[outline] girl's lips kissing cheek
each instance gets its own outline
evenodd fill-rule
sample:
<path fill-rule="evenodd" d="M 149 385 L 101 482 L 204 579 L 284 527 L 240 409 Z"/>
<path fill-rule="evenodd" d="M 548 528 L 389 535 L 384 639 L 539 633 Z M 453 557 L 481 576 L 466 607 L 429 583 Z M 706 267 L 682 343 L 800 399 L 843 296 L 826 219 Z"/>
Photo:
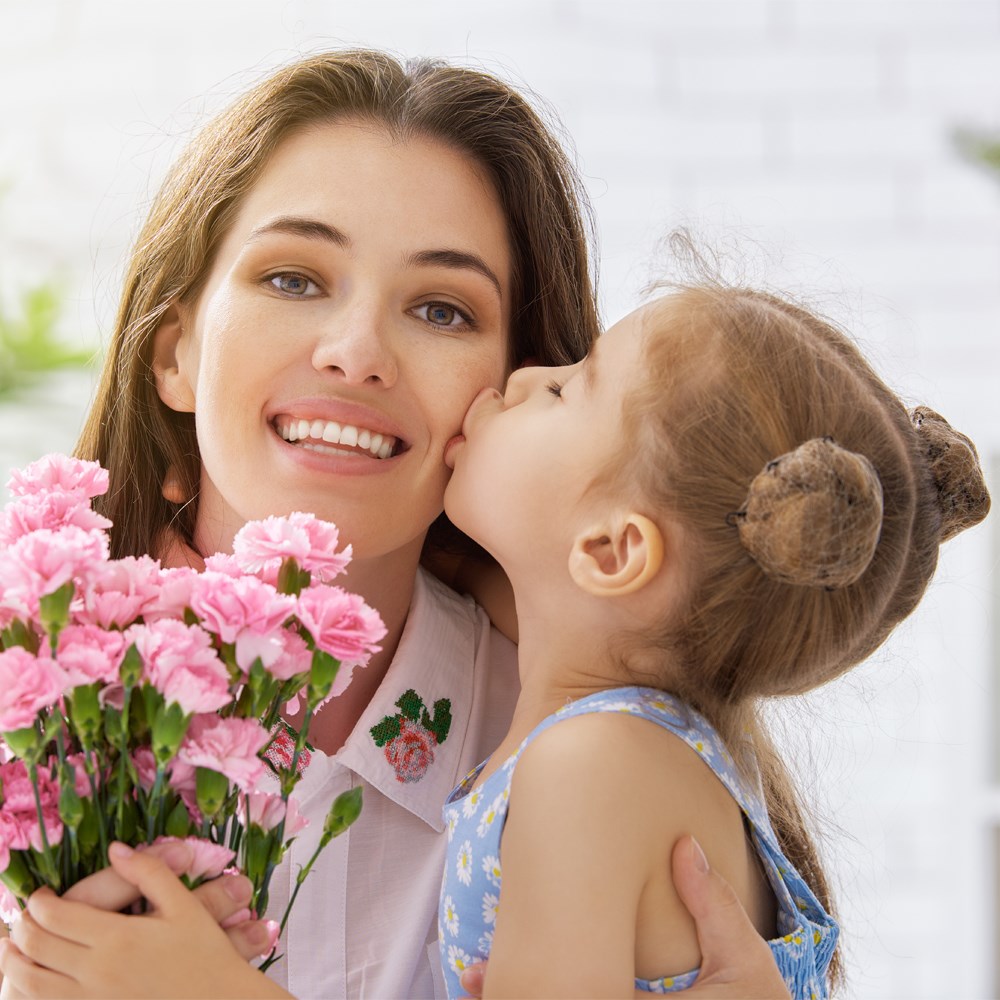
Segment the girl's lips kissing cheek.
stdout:
<path fill-rule="evenodd" d="M 321 419 L 308 419 L 281 413 L 272 420 L 272 427 L 281 439 L 298 447 L 321 454 L 382 460 L 388 459 L 408 449 L 404 441 L 393 435 L 368 428 L 362 425 Z"/>

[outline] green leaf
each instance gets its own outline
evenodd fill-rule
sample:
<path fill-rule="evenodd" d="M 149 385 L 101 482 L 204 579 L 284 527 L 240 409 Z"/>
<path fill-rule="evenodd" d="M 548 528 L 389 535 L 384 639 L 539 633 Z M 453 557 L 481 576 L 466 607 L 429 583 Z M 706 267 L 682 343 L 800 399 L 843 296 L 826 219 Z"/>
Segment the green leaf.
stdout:
<path fill-rule="evenodd" d="M 385 716 L 382 721 L 371 728 L 370 732 L 377 746 L 382 747 L 400 734 L 401 730 L 400 716 L 396 716 Z"/>
<path fill-rule="evenodd" d="M 416 722 L 420 720 L 421 712 L 425 710 L 423 702 L 414 689 L 409 689 L 397 700 L 396 704 L 400 709 L 403 716 L 411 721 Z"/>

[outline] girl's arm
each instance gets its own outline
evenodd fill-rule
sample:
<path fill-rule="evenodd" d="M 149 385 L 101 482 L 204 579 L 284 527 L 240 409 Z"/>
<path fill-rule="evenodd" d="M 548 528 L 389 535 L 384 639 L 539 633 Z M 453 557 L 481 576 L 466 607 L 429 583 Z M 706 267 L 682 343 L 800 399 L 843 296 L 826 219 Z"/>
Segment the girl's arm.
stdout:
<path fill-rule="evenodd" d="M 14 931 L 14 940 L 0 942 L 0 970 L 11 987 L 27 995 L 43 997 L 288 997 L 286 993 L 248 964 L 234 948 L 212 915 L 159 859 L 144 853 L 111 851 L 111 861 L 116 873 L 153 904 L 153 913 L 140 917 L 104 912 L 43 890 L 34 894 Z"/>
<path fill-rule="evenodd" d="M 633 720 L 606 716 L 585 716 L 555 725 L 537 737 L 521 756 L 511 784 L 510 806 L 501 846 L 502 887 L 500 904 L 484 988 L 484 997 L 632 997 L 637 959 L 637 920 L 643 895 L 654 878 L 668 883 L 664 854 L 679 834 L 661 821 L 665 811 L 650 805 L 646 775 L 650 771 L 644 728 Z M 672 945 L 658 974 L 692 968 L 699 963 L 693 926 L 676 895 L 673 910 L 665 909 Z"/>

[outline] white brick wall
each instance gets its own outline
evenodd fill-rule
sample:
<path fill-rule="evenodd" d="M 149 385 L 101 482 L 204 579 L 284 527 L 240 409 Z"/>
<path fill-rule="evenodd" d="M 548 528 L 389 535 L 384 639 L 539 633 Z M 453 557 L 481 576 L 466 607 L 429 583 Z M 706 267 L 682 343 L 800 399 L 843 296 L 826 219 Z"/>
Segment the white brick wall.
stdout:
<path fill-rule="evenodd" d="M 999 456 L 1000 182 L 958 160 L 949 138 L 955 126 L 1000 125 L 1000 1 L 974 0 L 510 0 L 502 4 L 456 0 L 38 0 L 33 4 L 0 3 L 0 181 L 9 187 L 0 205 L 0 293 L 57 271 L 69 289 L 64 331 L 69 340 L 92 343 L 111 321 L 121 258 L 144 202 L 179 143 L 202 118 L 274 64 L 335 44 L 373 44 L 408 54 L 435 54 L 486 65 L 530 86 L 559 111 L 574 143 L 600 219 L 604 310 L 611 320 L 629 309 L 639 288 L 658 268 L 655 244 L 671 226 L 684 221 L 709 234 L 741 232 L 749 272 L 807 293 L 855 330 L 889 379 L 916 401 L 926 401 L 973 435 L 985 453 Z M 995 585 L 989 528 L 950 543 L 924 606 L 876 659 L 796 709 L 788 737 L 831 815 L 829 842 L 841 887 L 852 997 L 982 997 L 992 992 L 992 871 L 989 821 L 1000 813 L 987 788 L 992 699 L 990 606 Z M 72 444 L 87 388 L 60 381 L 28 421 L 8 403 L 0 403 L 0 466 Z"/>

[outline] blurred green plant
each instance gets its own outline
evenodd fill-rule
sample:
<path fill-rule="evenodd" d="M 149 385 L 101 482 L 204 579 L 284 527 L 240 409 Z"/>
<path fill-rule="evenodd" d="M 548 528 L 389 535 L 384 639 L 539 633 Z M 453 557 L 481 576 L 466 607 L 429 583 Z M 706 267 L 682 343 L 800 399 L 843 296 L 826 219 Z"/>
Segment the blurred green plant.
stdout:
<path fill-rule="evenodd" d="M 986 168 L 995 175 L 1000 176 L 1000 133 L 987 133 L 969 129 L 957 129 L 954 134 L 954 139 L 956 147 L 963 157 L 973 163 Z"/>
<path fill-rule="evenodd" d="M 62 303 L 62 296 L 55 282 L 48 281 L 28 289 L 19 296 L 16 309 L 10 311 L 0 302 L 0 397 L 7 396 L 36 382 L 47 373 L 61 368 L 86 366 L 94 361 L 94 352 L 70 349 L 57 338 L 56 329 Z"/>

